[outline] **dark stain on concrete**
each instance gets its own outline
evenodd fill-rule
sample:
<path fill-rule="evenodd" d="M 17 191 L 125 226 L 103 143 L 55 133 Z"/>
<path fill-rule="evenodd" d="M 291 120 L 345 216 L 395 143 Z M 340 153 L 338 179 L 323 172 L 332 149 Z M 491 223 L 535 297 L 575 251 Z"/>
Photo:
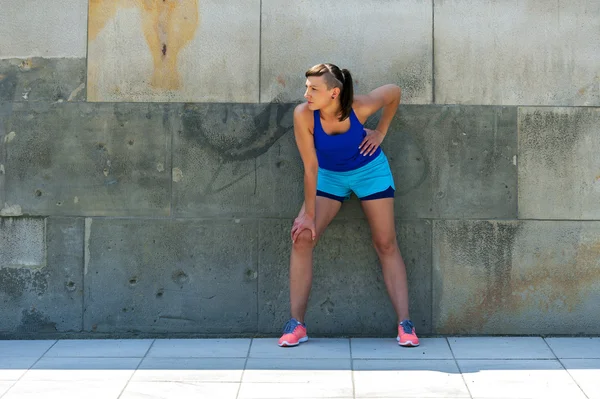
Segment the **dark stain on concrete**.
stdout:
<path fill-rule="evenodd" d="M 558 171 L 564 170 L 567 165 L 571 165 L 574 156 L 573 151 L 581 138 L 583 126 L 597 122 L 590 119 L 592 115 L 589 111 L 570 108 L 566 110 L 549 109 L 530 111 L 524 111 L 519 118 L 519 146 L 522 156 L 540 159 L 549 167 Z"/>
<path fill-rule="evenodd" d="M 516 242 L 524 227 L 519 221 L 509 222 L 461 223 L 445 226 L 444 241 L 440 248 L 440 263 L 446 267 L 454 267 L 434 289 L 444 291 L 444 284 L 465 285 L 465 291 L 469 293 L 460 298 L 465 307 L 451 311 L 441 320 L 436 332 L 444 334 L 469 333 L 489 333 L 491 316 L 501 312 L 504 317 L 518 316 L 524 312 L 538 311 L 542 313 L 561 312 L 569 313 L 577 311 L 590 295 L 594 295 L 600 276 L 598 261 L 600 254 L 600 240 L 580 241 L 583 227 L 568 229 L 554 236 L 553 240 L 558 240 L 557 244 L 541 247 L 533 246 L 528 257 L 530 264 L 520 265 L 518 270 L 513 270 L 512 260 Z M 437 296 L 438 303 L 433 306 L 441 309 L 440 300 L 458 289 L 447 287 L 447 294 Z M 479 264 L 484 270 L 483 276 L 476 268 Z M 535 234 L 537 230 L 528 230 L 528 234 Z M 572 334 L 578 331 L 570 330 Z"/>
<path fill-rule="evenodd" d="M 12 101 L 15 97 L 18 81 L 16 73 L 14 70 L 5 70 L 5 68 L 0 68 L 0 101 Z"/>
<path fill-rule="evenodd" d="M 21 297 L 29 292 L 33 292 L 38 296 L 42 296 L 48 291 L 48 277 L 46 273 L 38 270 L 32 270 L 25 268 L 7 268 L 3 269 L 0 269 L 0 291 L 7 295 L 13 299 Z"/>
<path fill-rule="evenodd" d="M 520 227 L 518 223 L 499 222 L 489 221 L 490 222 L 467 223 L 469 222 L 443 224 L 445 243 L 441 245 L 439 263 L 453 269 L 444 280 L 437 283 L 442 286 L 433 288 L 444 292 L 443 284 L 452 283 L 469 284 L 470 276 L 461 274 L 467 272 L 469 265 L 480 265 L 483 270 L 483 277 L 478 274 L 478 278 L 484 279 L 486 290 L 478 291 L 467 301 L 470 305 L 462 309 L 459 314 L 450 313 L 438 328 L 439 333 L 466 333 L 476 331 L 482 328 L 489 316 L 505 305 L 506 300 L 510 300 L 510 294 L 513 290 L 512 271 L 512 253 Z M 444 295 L 438 295 L 434 308 L 441 308 L 439 301 Z"/>
<path fill-rule="evenodd" d="M 35 57 L 24 60 L 15 58 L 0 60 L 0 101 L 30 102 L 35 101 L 80 101 L 85 100 L 86 93 L 85 86 L 81 86 L 85 81 L 85 59 L 51 59 Z"/>
<path fill-rule="evenodd" d="M 210 150 L 220 157 L 224 162 L 232 162 L 253 159 L 265 153 L 276 141 L 293 128 L 292 114 L 296 104 L 270 104 L 266 106 L 256 106 L 260 109 L 264 107 L 258 114 L 253 115 L 253 107 L 224 104 L 196 105 L 189 104 L 184 107 L 182 118 L 183 130 L 183 137 L 190 142 L 190 145 L 197 145 Z M 215 123 L 216 118 L 220 119 L 224 124 Z"/>
<path fill-rule="evenodd" d="M 19 332 L 37 332 L 42 333 L 56 332 L 57 330 L 56 323 L 51 321 L 47 316 L 42 313 L 38 312 L 35 308 L 28 310 L 23 310 L 22 313 L 21 323 L 17 330 Z"/>

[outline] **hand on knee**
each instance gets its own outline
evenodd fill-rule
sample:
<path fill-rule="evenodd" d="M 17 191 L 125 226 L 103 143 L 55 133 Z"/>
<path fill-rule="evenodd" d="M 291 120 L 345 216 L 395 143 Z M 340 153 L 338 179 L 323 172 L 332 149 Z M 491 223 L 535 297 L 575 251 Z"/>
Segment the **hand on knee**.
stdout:
<path fill-rule="evenodd" d="M 302 230 L 297 237 L 295 242 L 293 244 L 293 248 L 297 250 L 312 250 L 314 247 L 317 240 L 312 240 L 312 232 L 309 230 Z"/>

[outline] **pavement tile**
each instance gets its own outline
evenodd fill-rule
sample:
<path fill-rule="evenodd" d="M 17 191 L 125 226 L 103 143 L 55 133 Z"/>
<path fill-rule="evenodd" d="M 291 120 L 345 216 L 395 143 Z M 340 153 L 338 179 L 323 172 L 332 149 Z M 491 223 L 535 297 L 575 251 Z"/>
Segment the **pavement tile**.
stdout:
<path fill-rule="evenodd" d="M 452 353 L 445 338 L 420 338 L 420 346 L 412 348 L 406 348 L 400 347 L 394 339 L 366 338 L 351 338 L 352 359 L 419 359 L 423 360 L 430 359 L 453 359 Z"/>
<path fill-rule="evenodd" d="M 119 399 L 172 399 L 170 398 L 185 399 L 211 398 L 220 399 L 235 399 L 239 388 L 239 383 L 215 383 L 193 382 L 188 381 L 184 382 L 130 382 L 125 389 Z"/>
<path fill-rule="evenodd" d="M 600 373 L 600 359 L 564 359 L 560 361 L 575 381 L 584 392 L 589 399 L 600 399 Z"/>
<path fill-rule="evenodd" d="M 312 339 L 296 347 L 279 347 L 277 344 L 278 340 L 273 338 L 261 338 L 253 340 L 252 346 L 250 352 L 250 358 L 285 358 L 328 359 L 350 359 L 350 350 L 349 339 L 339 339 L 335 338 L 327 339 L 320 338 Z"/>
<path fill-rule="evenodd" d="M 456 359 L 555 359 L 554 355 L 548 346 L 541 337 L 451 337 L 448 341 Z"/>
<path fill-rule="evenodd" d="M 145 358 L 133 376 L 132 381 L 140 382 L 144 381 L 149 382 L 166 382 L 170 381 L 177 382 L 187 381 L 204 382 L 241 382 L 242 375 L 247 358 L 156 358 Z"/>
<path fill-rule="evenodd" d="M 0 357 L 0 381 L 15 381 L 22 377 L 25 373 L 40 357 Z"/>
<path fill-rule="evenodd" d="M 562 337 L 558 338 L 545 338 L 546 343 L 547 343 L 559 359 L 568 358 L 573 358 L 590 359 L 588 358 L 600 359 L 600 337 Z"/>
<path fill-rule="evenodd" d="M 135 370 L 142 360 L 141 358 L 92 358 L 72 357 L 68 358 L 64 357 L 44 357 L 36 363 L 34 367 L 25 373 L 21 380 L 24 381 L 98 381 L 111 380 L 115 381 L 122 380 L 127 381 L 133 374 Z"/>
<path fill-rule="evenodd" d="M 557 360 L 457 360 L 458 364 L 472 396 L 480 398 L 514 398 L 547 399 L 554 398 L 585 399 L 585 395 Z"/>
<path fill-rule="evenodd" d="M 88 399 L 117 399 L 126 384 L 126 381 L 112 381 L 18 381 L 1 399 L 79 399 L 83 398 Z"/>
<path fill-rule="evenodd" d="M 123 357 L 127 358 L 136 357 L 144 357 L 153 341 L 150 339 L 141 340 L 137 339 L 126 339 L 122 340 L 110 339 L 99 339 L 87 340 L 83 339 L 81 340 L 60 340 L 46 353 L 45 357 L 90 357 L 94 358 L 105 357 Z"/>
<path fill-rule="evenodd" d="M 275 383 L 271 382 L 267 383 L 242 383 L 239 394 L 238 399 L 293 399 L 326 398 L 352 398 L 353 394 L 352 383 L 334 381 L 330 383 L 325 383 L 321 382 L 308 384 L 303 382 L 291 383 L 293 382 L 281 383 Z"/>
<path fill-rule="evenodd" d="M 146 357 L 165 357 L 170 358 L 183 357 L 213 357 L 217 358 L 234 357 L 246 357 L 251 343 L 251 339 L 157 339 Z"/>
<path fill-rule="evenodd" d="M 266 383 L 270 382 L 287 383 L 319 383 L 352 384 L 352 378 L 351 363 L 350 359 L 298 359 L 250 358 L 247 363 L 242 382 L 245 383 Z"/>
<path fill-rule="evenodd" d="M 53 340 L 2 340 L 0 343 L 0 357 L 40 357 L 57 341 Z"/>
<path fill-rule="evenodd" d="M 431 397 L 468 398 L 469 393 L 454 360 L 397 360 L 353 360 L 356 398 L 385 398 L 396 397 L 400 398 Z"/>

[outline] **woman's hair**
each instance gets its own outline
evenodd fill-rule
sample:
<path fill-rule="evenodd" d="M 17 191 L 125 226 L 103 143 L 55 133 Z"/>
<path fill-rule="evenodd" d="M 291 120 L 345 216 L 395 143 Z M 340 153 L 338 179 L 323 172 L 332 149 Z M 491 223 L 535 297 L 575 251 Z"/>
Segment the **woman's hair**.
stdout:
<path fill-rule="evenodd" d="M 349 117 L 351 110 L 353 99 L 353 84 L 350 71 L 346 69 L 341 69 L 335 65 L 330 63 L 325 63 L 316 65 L 309 69 L 305 74 L 306 77 L 315 76 L 325 76 L 325 81 L 329 90 L 335 87 L 341 88 L 340 89 L 341 116 L 338 120 L 342 121 Z"/>

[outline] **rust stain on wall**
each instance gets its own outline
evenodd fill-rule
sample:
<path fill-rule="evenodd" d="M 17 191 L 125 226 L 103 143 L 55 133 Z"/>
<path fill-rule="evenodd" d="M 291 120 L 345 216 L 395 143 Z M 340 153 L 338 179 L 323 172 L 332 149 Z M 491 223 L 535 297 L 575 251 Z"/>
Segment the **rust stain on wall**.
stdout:
<path fill-rule="evenodd" d="M 181 79 L 177 67 L 177 58 L 182 48 L 188 44 L 194 37 L 200 21 L 200 15 L 198 5 L 198 0 L 90 0 L 89 40 L 93 42 L 109 20 L 115 17 L 118 9 L 136 7 L 140 10 L 142 18 L 142 30 L 152 56 L 154 65 L 153 74 L 150 81 L 151 85 L 157 89 L 174 90 L 181 88 Z"/>
<path fill-rule="evenodd" d="M 89 11 L 88 34 L 88 40 L 91 41 L 95 40 L 99 32 L 103 29 L 107 22 L 115 16 L 118 8 L 125 5 L 123 0 L 89 0 Z"/>

